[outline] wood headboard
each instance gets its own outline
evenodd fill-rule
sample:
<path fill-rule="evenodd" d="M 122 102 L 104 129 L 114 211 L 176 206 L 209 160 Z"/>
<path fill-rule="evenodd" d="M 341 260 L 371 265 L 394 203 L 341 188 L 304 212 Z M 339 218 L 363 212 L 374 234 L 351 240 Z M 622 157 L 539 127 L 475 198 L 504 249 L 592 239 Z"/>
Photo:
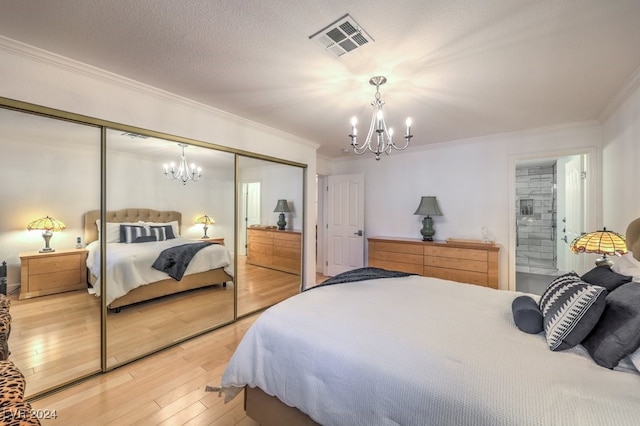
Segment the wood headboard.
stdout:
<path fill-rule="evenodd" d="M 640 261 L 640 218 L 639 218 L 632 221 L 628 226 L 626 231 L 625 238 L 628 250 L 632 252 L 634 258 Z"/>
<path fill-rule="evenodd" d="M 149 222 L 157 222 L 161 223 L 174 221 L 178 221 L 179 228 L 181 229 L 181 213 L 176 211 L 161 211 L 149 209 L 135 208 L 124 209 L 106 212 L 106 221 L 114 223 L 131 222 L 136 222 L 140 221 Z M 100 210 L 92 210 L 84 214 L 84 236 L 86 244 L 98 240 L 98 231 L 96 221 L 100 219 Z"/>

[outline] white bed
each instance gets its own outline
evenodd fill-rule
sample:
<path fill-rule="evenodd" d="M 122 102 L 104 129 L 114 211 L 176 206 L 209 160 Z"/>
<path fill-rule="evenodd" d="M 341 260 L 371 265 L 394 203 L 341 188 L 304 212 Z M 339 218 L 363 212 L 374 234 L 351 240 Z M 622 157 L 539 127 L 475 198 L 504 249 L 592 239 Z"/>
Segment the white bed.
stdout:
<path fill-rule="evenodd" d="M 167 248 L 187 244 L 193 244 L 197 241 L 180 238 L 175 238 L 166 241 L 150 242 L 138 244 L 112 243 L 107 244 L 106 264 L 107 290 L 105 297 L 107 305 L 138 287 L 169 278 L 167 274 L 151 267 L 161 251 Z M 186 276 L 222 267 L 230 276 L 232 273 L 229 252 L 225 246 L 218 244 L 212 244 L 197 252 L 189 264 L 185 273 Z M 90 272 L 95 278 L 93 286 L 96 295 L 100 296 L 100 241 L 94 241 L 88 245 L 87 265 Z"/>
<path fill-rule="evenodd" d="M 224 372 L 220 389 L 228 402 L 244 388 L 246 413 L 261 424 L 384 425 L 626 425 L 640 425 L 640 375 L 628 356 L 613 370 L 597 365 L 581 344 L 565 351 L 550 351 L 544 332 L 529 335 L 515 327 L 511 301 L 524 293 L 502 291 L 420 276 L 409 276 L 331 285 L 308 290 L 266 310 L 246 333 Z M 640 234 L 639 220 L 634 222 L 636 236 Z M 633 353 L 638 364 L 640 349 Z M 636 257 L 640 257 L 640 242 L 636 248 Z"/>
<path fill-rule="evenodd" d="M 106 212 L 105 237 L 107 249 L 106 260 L 107 291 L 105 296 L 107 307 L 116 311 L 125 306 L 189 290 L 215 285 L 225 285 L 233 280 L 230 254 L 225 246 L 218 244 L 212 244 L 197 252 L 189 264 L 182 279 L 178 281 L 172 278 L 168 274 L 152 268 L 154 261 L 163 250 L 170 247 L 190 243 L 194 244 L 201 241 L 180 238 L 181 213 L 176 211 L 160 211 L 149 209 L 131 208 Z M 100 264 L 99 227 L 101 211 L 93 210 L 86 213 L 84 218 L 85 238 L 89 252 L 87 257 L 88 279 L 95 293 L 100 296 Z M 120 225 L 170 226 L 174 237 L 163 241 L 136 243 L 120 243 Z"/>

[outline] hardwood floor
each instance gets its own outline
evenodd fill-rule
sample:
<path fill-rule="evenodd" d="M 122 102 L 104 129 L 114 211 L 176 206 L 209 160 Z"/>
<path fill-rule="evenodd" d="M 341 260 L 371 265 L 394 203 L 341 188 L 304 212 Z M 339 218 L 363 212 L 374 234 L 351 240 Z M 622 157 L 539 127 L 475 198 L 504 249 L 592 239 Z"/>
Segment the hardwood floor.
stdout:
<path fill-rule="evenodd" d="M 194 425 L 256 425 L 244 414 L 242 394 L 226 405 L 216 393 L 203 392 L 205 386 L 219 384 L 224 368 L 243 335 L 259 314 L 250 314 L 236 322 L 72 386 L 32 402 L 33 408 L 56 410 L 58 420 L 44 420 L 42 424 L 75 425 L 183 424 Z M 13 329 L 10 339 L 11 358 L 26 375 L 28 395 L 34 395 L 57 384 L 100 371 L 100 356 L 98 299 L 82 290 L 18 301 L 16 295 L 12 296 Z M 150 342 L 174 330 L 193 331 L 200 327 L 201 307 L 218 310 L 204 299 L 205 290 L 197 290 L 191 293 L 125 308 L 119 314 L 109 313 L 108 332 L 112 334 L 108 354 L 110 362 L 119 362 L 153 348 Z M 248 265 L 239 265 L 238 279 L 242 278 L 238 291 L 238 307 L 247 312 L 263 309 L 299 292 L 300 276 Z M 233 283 L 225 291 L 227 295 L 233 294 Z M 328 278 L 318 273 L 316 283 Z M 186 297 L 191 303 L 176 301 Z M 170 316 L 173 327 L 166 328 Z"/>
<path fill-rule="evenodd" d="M 30 398 L 57 386 L 100 371 L 100 312 L 99 299 L 85 291 L 75 291 L 46 296 L 19 300 L 16 294 L 11 295 L 12 331 L 9 340 L 10 358 L 24 374 L 27 382 L 26 397 Z M 233 301 L 234 283 L 229 283 L 227 287 L 215 286 L 190 291 L 125 307 L 118 314 L 110 310 L 107 315 L 107 367 L 111 368 L 208 329 L 233 320 Z M 245 264 L 240 257 L 238 268 L 238 316 L 246 315 L 266 308 L 299 292 L 301 276 Z"/>
<path fill-rule="evenodd" d="M 259 314 L 255 314 L 229 325 L 73 386 L 44 398 L 31 402 L 34 409 L 56 410 L 57 420 L 43 420 L 42 425 L 161 425 L 239 425 L 244 426 L 257 425 L 244 413 L 242 393 L 226 405 L 216 392 L 205 392 L 205 385 L 218 385 L 227 363 L 240 340 Z"/>

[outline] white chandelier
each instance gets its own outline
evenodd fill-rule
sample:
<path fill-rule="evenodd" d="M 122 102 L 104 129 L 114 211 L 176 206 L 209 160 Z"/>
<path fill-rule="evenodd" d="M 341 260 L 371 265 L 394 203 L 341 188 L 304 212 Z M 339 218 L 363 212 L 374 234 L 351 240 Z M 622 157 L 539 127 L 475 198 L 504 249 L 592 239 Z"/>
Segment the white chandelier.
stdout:
<path fill-rule="evenodd" d="M 180 180 L 185 186 L 188 180 L 196 182 L 200 179 L 202 170 L 201 167 L 196 167 L 193 163 L 189 166 L 186 159 L 184 149 L 189 145 L 180 143 L 179 144 L 182 150 L 181 158 L 177 170 L 176 170 L 174 161 L 168 165 L 169 164 L 164 164 L 164 173 L 167 178 L 173 180 Z"/>
<path fill-rule="evenodd" d="M 355 116 L 351 119 L 352 133 L 349 135 L 354 152 L 359 155 L 369 151 L 376 155 L 376 160 L 379 160 L 381 153 L 390 154 L 393 149 L 398 150 L 403 150 L 407 148 L 410 140 L 413 136 L 411 133 L 411 118 L 407 118 L 406 123 L 406 134 L 402 137 L 406 140 L 403 146 L 396 145 L 393 140 L 393 129 L 386 126 L 383 114 L 383 108 L 384 102 L 380 97 L 379 87 L 388 81 L 384 76 L 375 76 L 370 79 L 369 84 L 376 86 L 375 100 L 371 104 L 374 110 L 369 130 L 366 138 L 363 144 L 357 144 L 357 120 Z M 374 139 L 374 133 L 376 134 Z"/>

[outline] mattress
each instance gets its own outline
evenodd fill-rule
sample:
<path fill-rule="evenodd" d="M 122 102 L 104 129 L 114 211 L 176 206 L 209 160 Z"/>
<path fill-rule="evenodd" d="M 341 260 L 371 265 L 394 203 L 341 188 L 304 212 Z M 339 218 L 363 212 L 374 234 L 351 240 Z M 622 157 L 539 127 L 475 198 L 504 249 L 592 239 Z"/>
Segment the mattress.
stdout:
<path fill-rule="evenodd" d="M 412 276 L 340 284 L 312 289 L 286 300 L 265 311 L 248 331 L 228 364 L 222 379 L 222 387 L 226 400 L 230 400 L 245 386 L 258 387 L 288 405 L 299 409 L 322 425 L 632 425 L 640 420 L 640 374 L 632 371 L 614 371 L 598 366 L 581 346 L 560 352 L 551 352 L 542 333 L 535 335 L 523 333 L 513 323 L 511 301 L 522 293 L 501 291 L 426 277 Z"/>
<path fill-rule="evenodd" d="M 106 301 L 107 305 L 137 287 L 170 278 L 167 274 L 151 267 L 162 250 L 180 245 L 198 242 L 192 240 L 181 238 L 168 239 L 170 240 L 134 244 L 118 243 L 107 243 L 106 264 L 107 287 Z M 233 274 L 228 250 L 225 246 L 218 244 L 211 244 L 196 253 L 186 269 L 185 276 L 214 269 L 223 268 L 229 275 Z M 95 294 L 100 297 L 100 248 L 99 241 L 94 241 L 88 245 L 87 268 L 97 279 L 93 287 Z"/>

